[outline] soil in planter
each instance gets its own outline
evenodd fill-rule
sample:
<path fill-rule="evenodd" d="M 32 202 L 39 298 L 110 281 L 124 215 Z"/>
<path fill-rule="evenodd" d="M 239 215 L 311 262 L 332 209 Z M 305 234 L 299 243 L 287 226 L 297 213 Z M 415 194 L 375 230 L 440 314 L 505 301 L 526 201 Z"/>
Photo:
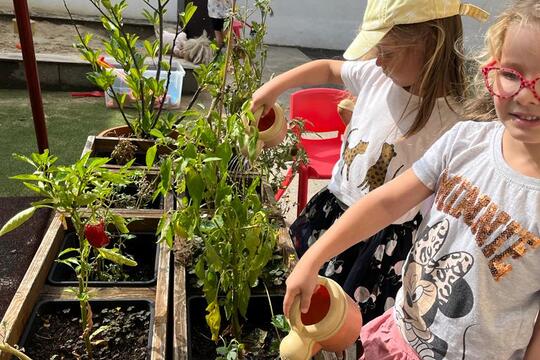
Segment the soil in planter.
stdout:
<path fill-rule="evenodd" d="M 101 340 L 101 344 L 93 347 L 93 359 L 119 359 L 142 360 L 149 358 L 150 340 L 150 325 L 152 321 L 151 303 L 139 301 L 127 302 L 111 302 L 97 301 L 91 303 L 93 314 L 94 332 L 102 326 L 107 326 L 106 330 L 95 336 L 94 341 Z M 80 310 L 78 302 L 49 302 L 41 304 L 31 318 L 31 327 L 21 345 L 28 356 L 35 360 L 64 359 L 88 359 L 81 336 L 82 330 L 80 324 Z"/>
<path fill-rule="evenodd" d="M 155 234 L 151 233 L 131 233 L 135 237 L 124 241 L 125 247 L 122 251 L 122 254 L 130 256 L 139 264 L 136 267 L 124 266 L 120 269 L 117 264 L 113 264 L 109 261 L 105 261 L 109 269 L 99 278 L 94 270 L 93 274 L 89 282 L 89 286 L 131 286 L 150 285 L 155 283 L 157 275 L 157 247 Z M 71 286 L 77 285 L 74 271 L 67 265 L 60 263 L 55 263 L 52 268 L 48 278 L 50 283 L 58 285 Z M 66 233 L 64 244 L 62 250 L 69 248 L 78 247 L 78 238 L 74 232 Z M 116 238 L 113 238 L 110 246 L 115 244 Z"/>
<path fill-rule="evenodd" d="M 286 334 L 280 333 L 278 338 L 276 330 L 271 323 L 272 316 L 269 304 L 269 300 L 267 296 L 252 296 L 248 308 L 247 317 L 242 326 L 242 337 L 241 341 L 246 347 L 247 352 L 245 358 L 252 360 L 273 360 L 279 358 L 279 345 L 280 341 Z M 210 331 L 206 323 L 205 317 L 207 304 L 204 297 L 196 296 L 188 299 L 188 334 L 189 360 L 205 360 L 216 359 L 217 355 L 217 348 L 224 346 L 223 341 L 219 341 L 217 344 L 212 341 Z M 282 314 L 282 308 L 283 296 L 279 295 L 271 295 L 270 299 L 272 306 L 275 315 Z M 225 315 L 222 311 L 222 324 L 225 320 Z M 225 341 L 229 341 L 231 337 L 226 335 Z"/>
<path fill-rule="evenodd" d="M 163 209 L 164 205 L 163 196 L 159 195 L 155 200 L 152 200 L 153 190 L 149 189 L 141 191 L 137 185 L 131 184 L 121 189 L 114 196 L 111 200 L 111 207 L 114 208 L 137 209 Z"/>
<path fill-rule="evenodd" d="M 39 246 L 49 223 L 51 211 L 48 209 L 38 209 L 32 218 L 27 221 L 24 225 L 9 233 L 0 238 L 0 275 L 0 319 L 2 318 L 10 303 L 33 258 L 35 253 Z M 37 197 L 0 197 L 0 227 L 6 223 L 9 219 L 20 211 L 30 207 L 30 203 L 42 199 Z"/>

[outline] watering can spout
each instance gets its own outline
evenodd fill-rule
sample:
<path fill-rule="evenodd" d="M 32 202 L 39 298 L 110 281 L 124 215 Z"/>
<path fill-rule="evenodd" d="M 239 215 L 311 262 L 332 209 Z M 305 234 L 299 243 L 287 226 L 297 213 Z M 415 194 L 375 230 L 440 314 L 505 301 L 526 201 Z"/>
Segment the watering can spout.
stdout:
<path fill-rule="evenodd" d="M 300 302 L 299 297 L 296 298 L 290 310 L 289 322 L 291 326 L 291 331 L 282 341 L 280 345 L 280 356 L 282 360 L 308 360 L 322 349 L 331 352 L 342 352 L 355 343 L 359 336 L 362 325 L 362 316 L 358 306 L 334 280 L 319 276 L 319 286 L 312 296 L 310 307 L 307 313 L 301 314 L 300 309 Z"/>

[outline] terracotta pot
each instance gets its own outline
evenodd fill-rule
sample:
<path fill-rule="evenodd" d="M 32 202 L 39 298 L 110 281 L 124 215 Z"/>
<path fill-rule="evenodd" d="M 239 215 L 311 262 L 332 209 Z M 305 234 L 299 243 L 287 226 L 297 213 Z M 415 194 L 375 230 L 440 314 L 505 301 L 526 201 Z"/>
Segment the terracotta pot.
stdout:
<path fill-rule="evenodd" d="M 130 129 L 127 125 L 120 125 L 122 126 L 111 127 L 113 128 L 106 129 L 100 132 L 97 136 L 102 137 L 129 137 L 132 133 Z"/>
<path fill-rule="evenodd" d="M 130 129 L 127 125 L 120 125 L 122 126 L 111 127 L 113 128 L 106 129 L 100 132 L 97 136 L 102 137 L 132 137 L 132 133 Z M 177 131 L 175 130 L 171 132 L 168 136 L 174 139 L 176 139 L 178 135 Z"/>
<path fill-rule="evenodd" d="M 291 308 L 289 321 L 291 326 L 291 331 L 282 341 L 280 345 L 280 354 L 282 360 L 308 360 L 321 349 L 330 352 L 342 352 L 354 343 L 358 339 L 362 325 L 362 316 L 358 306 L 335 281 L 319 276 L 319 288 L 312 296 L 309 311 L 303 315 L 300 311 L 300 297 L 296 298 Z"/>

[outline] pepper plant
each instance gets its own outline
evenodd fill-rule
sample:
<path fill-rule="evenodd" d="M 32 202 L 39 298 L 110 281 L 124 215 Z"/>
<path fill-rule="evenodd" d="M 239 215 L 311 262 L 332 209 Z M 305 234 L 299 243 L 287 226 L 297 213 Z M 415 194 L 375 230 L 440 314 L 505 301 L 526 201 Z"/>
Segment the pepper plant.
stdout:
<path fill-rule="evenodd" d="M 178 119 L 177 112 L 163 112 L 164 100 L 170 84 L 173 55 L 169 44 L 165 44 L 163 38 L 164 31 L 163 26 L 166 7 L 170 0 L 142 1 L 149 7 L 142 12 L 149 24 L 157 30 L 158 38 L 153 41 L 146 40 L 142 41 L 139 36 L 126 31 L 123 14 L 128 5 L 128 0 L 122 0 L 115 2 L 108 0 L 88 0 L 100 14 L 102 24 L 109 37 L 103 41 L 104 51 L 116 64 L 109 64 L 103 57 L 100 50 L 91 48 L 90 43 L 93 34 L 81 34 L 77 29 L 79 41 L 75 45 L 79 50 L 83 58 L 91 64 L 93 70 L 86 75 L 92 83 L 110 94 L 121 112 L 124 122 L 129 128 L 133 136 L 147 138 L 154 136 L 152 132 L 168 134 Z M 196 9 L 191 2 L 185 5 L 185 11 L 179 14 L 173 43 L 175 42 L 182 28 L 186 26 Z M 127 94 L 118 94 L 113 87 L 114 82 L 120 75 L 129 89 L 129 95 L 135 111 L 127 111 Z M 156 71 L 155 77 L 144 75 L 151 65 Z M 71 17 L 71 14 L 64 0 L 64 4 Z M 167 58 L 166 53 L 171 53 Z"/>
<path fill-rule="evenodd" d="M 160 161 L 160 179 L 155 196 L 172 191 L 177 203 L 176 209 L 162 216 L 158 229 L 161 241 L 165 241 L 172 247 L 176 236 L 201 246 L 194 253 L 194 267 L 190 271 L 195 274 L 204 292 L 208 305 L 206 319 L 214 341 L 218 341 L 225 328 L 229 328 L 234 338 L 241 339 L 241 318 L 245 318 L 252 288 L 258 284 L 266 266 L 276 257 L 279 222 L 270 215 L 274 210 L 262 197 L 261 190 L 275 164 L 268 156 L 268 163 L 262 164 L 257 149 L 258 132 L 256 128 L 247 130 L 241 118 L 247 118 L 249 124 L 254 124 L 254 116 L 249 109 L 252 94 L 260 85 L 266 54 L 263 38 L 266 31 L 265 21 L 269 10 L 269 0 L 259 0 L 255 4 L 262 14 L 261 23 L 251 22 L 251 26 L 255 31 L 253 36 L 237 39 L 234 48 L 230 41 L 224 54 L 219 54 L 211 64 L 201 66 L 195 71 L 199 89 L 189 107 L 182 115 L 182 122 L 176 125 L 177 136 L 168 156 Z M 149 149 L 146 160 L 148 168 L 154 163 L 158 146 L 167 146 L 167 140 L 158 137 L 158 143 Z M 214 98 L 209 108 L 199 104 L 194 106 L 197 93 L 205 90 Z M 295 142 L 284 145 L 287 149 L 281 159 L 292 159 L 291 149 L 297 147 Z M 220 309 L 224 309 L 225 319 L 222 319 Z M 247 18 L 238 15 L 247 23 Z M 241 9 L 230 16 L 236 16 Z"/>
<path fill-rule="evenodd" d="M 49 154 L 47 150 L 41 154 L 34 153 L 30 157 L 15 155 L 15 157 L 31 165 L 35 170 L 30 174 L 17 175 L 11 178 L 22 181 L 25 186 L 43 198 L 32 203 L 30 207 L 18 213 L 0 229 L 0 237 L 25 223 L 40 208 L 49 208 L 58 212 L 65 229 L 69 220 L 79 240 L 79 247 L 65 249 L 58 256 L 58 262 L 68 265 L 74 270 L 79 286 L 70 290 L 80 303 L 82 336 L 88 356 L 92 357 L 92 344 L 91 340 L 93 332 L 92 315 L 89 299 L 88 282 L 95 268 L 94 262 L 103 259 L 122 265 L 137 266 L 136 262 L 120 253 L 119 249 L 105 247 L 109 242 L 108 225 L 115 227 L 120 233 L 128 233 L 127 222 L 123 217 L 111 211 L 107 205 L 114 185 L 125 185 L 132 174 L 129 163 L 116 172 L 111 171 L 103 166 L 108 162 L 109 158 L 90 158 L 90 153 L 86 153 L 82 158 L 72 165 L 66 166 L 56 165 L 58 158 Z M 92 252 L 96 253 L 91 257 Z"/>

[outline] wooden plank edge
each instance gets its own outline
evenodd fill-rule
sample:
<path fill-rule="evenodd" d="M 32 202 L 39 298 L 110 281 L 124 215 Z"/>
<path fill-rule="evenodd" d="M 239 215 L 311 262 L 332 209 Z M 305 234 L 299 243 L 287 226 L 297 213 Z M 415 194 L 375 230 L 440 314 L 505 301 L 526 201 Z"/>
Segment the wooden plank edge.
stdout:
<path fill-rule="evenodd" d="M 173 355 L 173 360 L 188 360 L 188 347 L 187 308 L 186 281 L 186 271 L 184 265 L 174 259 L 174 252 L 173 255 L 173 266 L 174 270 L 173 293 Z M 180 243 L 175 240 L 175 244 Z"/>
<path fill-rule="evenodd" d="M 61 218 L 59 213 L 55 213 L 54 217 L 49 227 L 42 240 L 40 245 L 17 290 L 1 322 L 5 325 L 3 340 L 11 345 L 17 344 L 24 329 L 24 327 L 38 299 L 50 267 L 61 245 L 63 231 L 61 231 L 62 223 Z M 0 352 L 0 360 L 11 359 L 11 355 Z"/>
<path fill-rule="evenodd" d="M 161 360 L 165 359 L 167 347 L 167 330 L 170 284 L 170 261 L 171 251 L 165 241 L 158 244 L 160 246 L 157 281 L 155 296 L 155 321 L 153 331 L 153 336 L 151 356 L 151 360 Z"/>

